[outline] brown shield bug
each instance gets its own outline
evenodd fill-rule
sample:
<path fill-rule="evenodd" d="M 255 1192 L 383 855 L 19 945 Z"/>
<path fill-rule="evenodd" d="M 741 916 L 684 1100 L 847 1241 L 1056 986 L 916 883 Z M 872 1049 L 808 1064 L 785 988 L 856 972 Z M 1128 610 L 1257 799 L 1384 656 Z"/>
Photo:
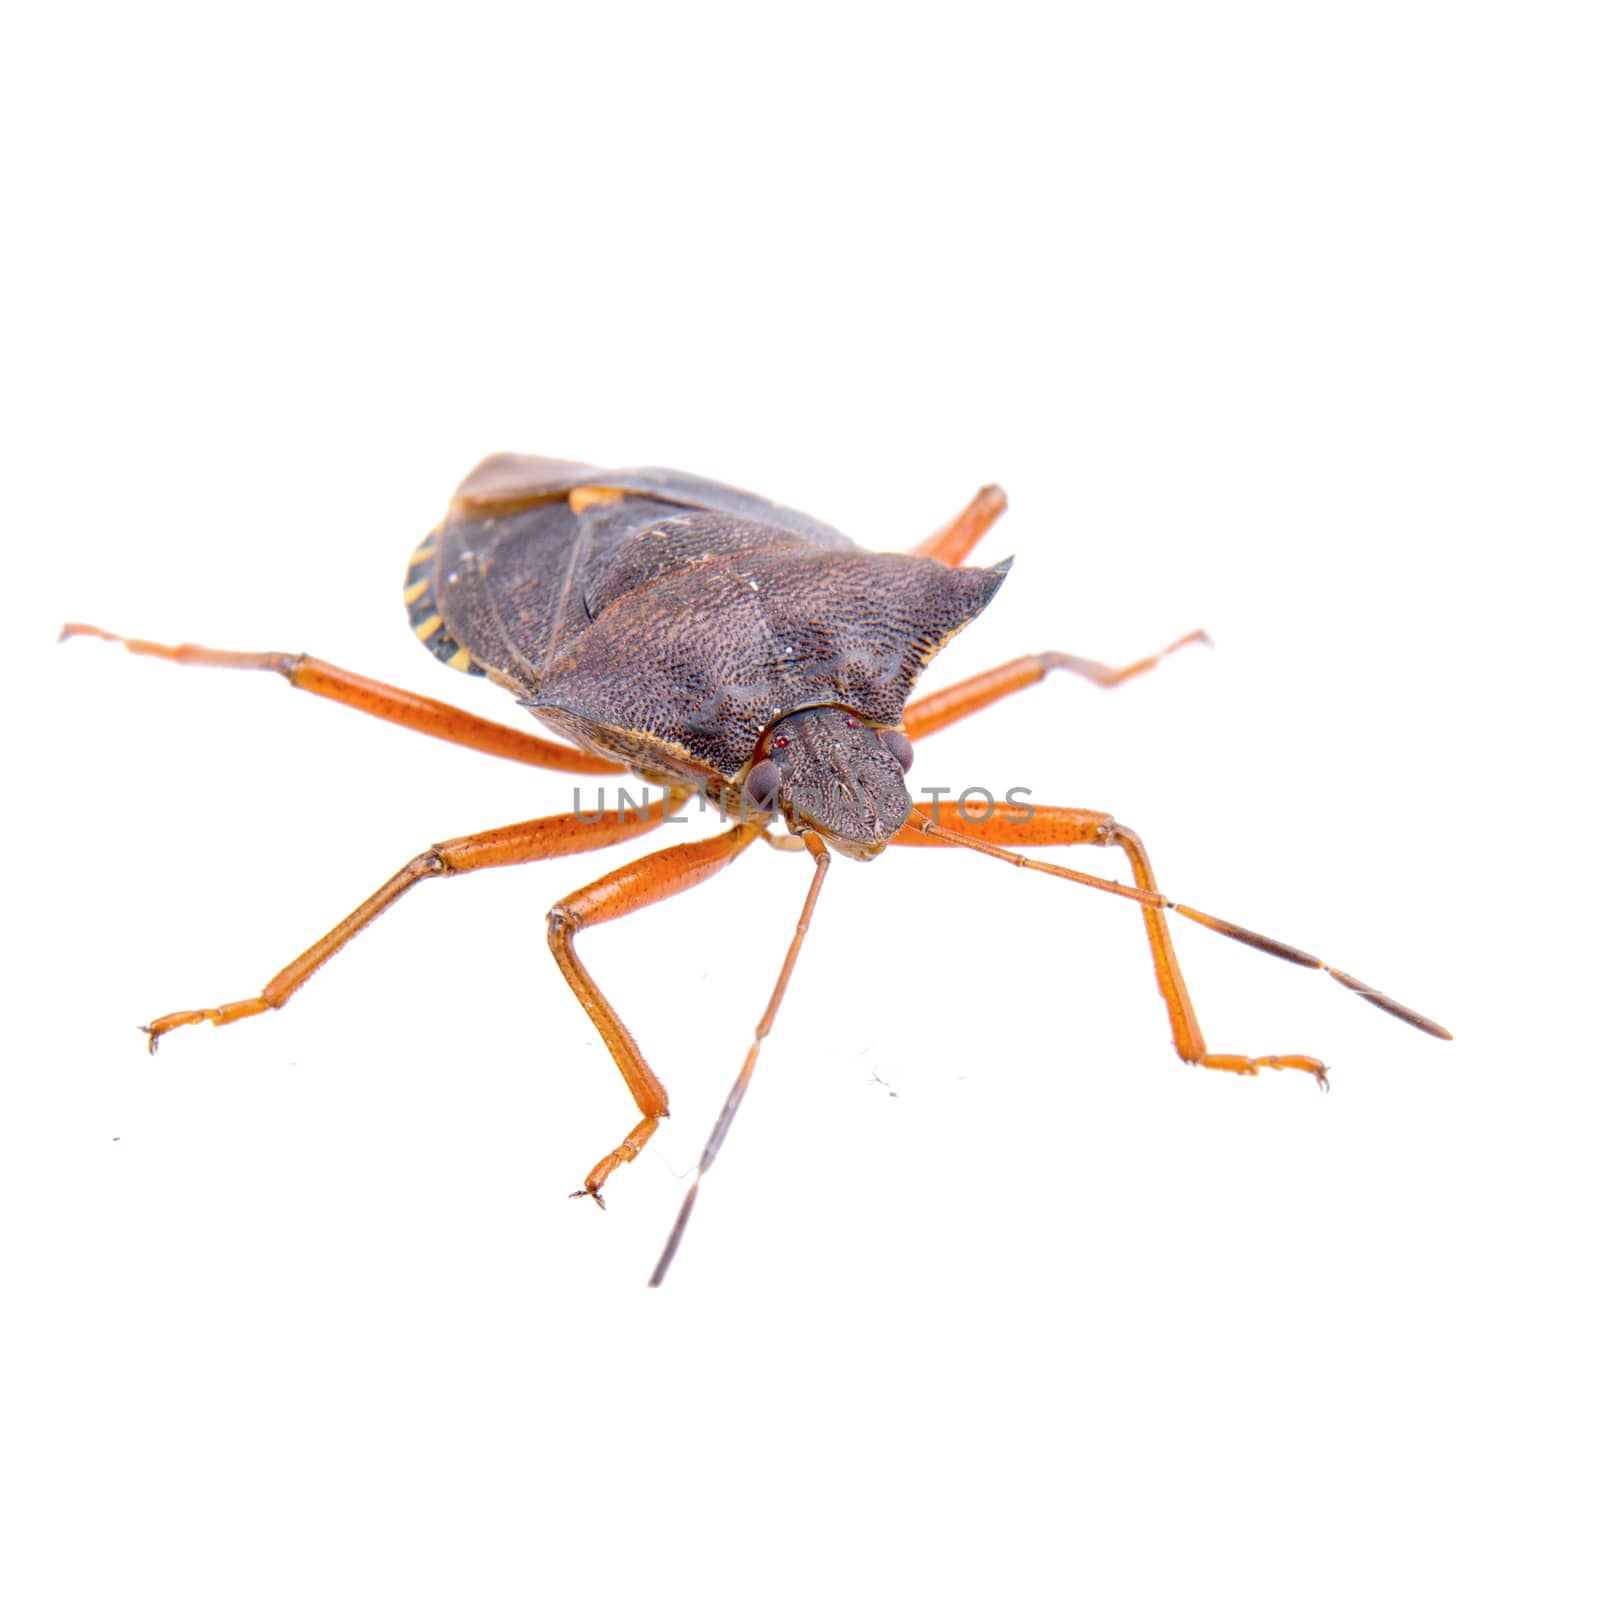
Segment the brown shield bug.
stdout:
<path fill-rule="evenodd" d="M 276 671 L 294 686 L 418 732 L 532 766 L 579 774 L 634 774 L 666 791 L 650 806 L 552 815 L 448 841 L 425 849 L 251 998 L 159 1016 L 145 1028 L 152 1051 L 167 1032 L 194 1022 L 229 1024 L 282 1006 L 311 975 L 417 882 L 577 853 L 645 835 L 701 795 L 728 823 L 714 837 L 662 847 L 560 899 L 547 917 L 551 954 L 621 1070 L 639 1120 L 590 1170 L 577 1194 L 597 1201 L 616 1168 L 635 1159 L 669 1111 L 666 1089 L 576 952 L 578 933 L 704 883 L 760 839 L 809 852 L 813 870 L 795 932 L 742 1067 L 711 1134 L 651 1283 L 662 1281 L 697 1194 L 743 1096 L 793 970 L 834 852 L 867 862 L 890 846 L 961 847 L 1133 901 L 1140 909 L 1176 1051 L 1186 1063 L 1247 1076 L 1266 1068 L 1304 1072 L 1326 1086 L 1325 1066 L 1313 1056 L 1216 1053 L 1205 1042 L 1177 960 L 1167 919 L 1170 912 L 1289 962 L 1317 969 L 1395 1017 L 1442 1039 L 1447 1030 L 1315 956 L 1165 897 L 1139 837 L 1102 811 L 996 802 L 981 819 L 915 802 L 905 780 L 917 741 L 1061 670 L 1113 688 L 1203 635 L 1195 633 L 1120 669 L 1052 650 L 1023 656 L 917 700 L 910 697 L 923 667 L 991 600 L 1010 568 L 962 565 L 1006 505 L 998 488 L 983 488 L 956 518 L 905 554 L 872 554 L 817 519 L 710 480 L 663 469 L 604 470 L 530 455 L 491 455 L 457 489 L 444 522 L 411 555 L 404 594 L 414 632 L 441 661 L 503 687 L 563 742 L 508 727 L 304 655 L 161 645 L 70 623 L 62 637 L 90 635 L 183 665 Z M 1072 844 L 1120 850 L 1134 881 L 1127 885 L 1034 858 L 1025 850 Z"/>

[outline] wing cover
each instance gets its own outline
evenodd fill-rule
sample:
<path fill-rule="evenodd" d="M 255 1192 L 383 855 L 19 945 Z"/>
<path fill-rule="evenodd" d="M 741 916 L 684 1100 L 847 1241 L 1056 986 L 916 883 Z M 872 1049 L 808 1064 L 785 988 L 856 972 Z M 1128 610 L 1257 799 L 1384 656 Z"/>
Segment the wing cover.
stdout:
<path fill-rule="evenodd" d="M 451 640 L 558 732 L 648 771 L 711 771 L 730 779 L 740 772 L 762 731 L 779 717 L 811 706 L 841 704 L 876 725 L 897 726 L 915 680 L 931 657 L 992 598 L 1008 568 L 950 568 L 924 557 L 865 552 L 828 525 L 739 490 L 664 469 L 600 470 L 532 457 L 490 457 L 459 490 L 431 557 L 429 595 Z M 620 489 L 621 496 L 573 511 L 567 497 L 575 489 Z"/>

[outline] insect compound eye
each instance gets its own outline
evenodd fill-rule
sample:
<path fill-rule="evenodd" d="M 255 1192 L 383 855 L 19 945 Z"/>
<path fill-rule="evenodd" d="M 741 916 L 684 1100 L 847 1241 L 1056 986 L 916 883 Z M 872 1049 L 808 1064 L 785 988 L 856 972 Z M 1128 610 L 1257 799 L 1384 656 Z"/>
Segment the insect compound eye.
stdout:
<path fill-rule="evenodd" d="M 913 758 L 913 748 L 911 742 L 904 733 L 892 729 L 879 730 L 879 740 L 903 771 L 909 771 Z"/>
<path fill-rule="evenodd" d="M 770 810 L 780 784 L 780 774 L 776 763 L 767 758 L 753 767 L 745 782 L 744 793 L 749 803 L 755 810 L 764 812 Z"/>

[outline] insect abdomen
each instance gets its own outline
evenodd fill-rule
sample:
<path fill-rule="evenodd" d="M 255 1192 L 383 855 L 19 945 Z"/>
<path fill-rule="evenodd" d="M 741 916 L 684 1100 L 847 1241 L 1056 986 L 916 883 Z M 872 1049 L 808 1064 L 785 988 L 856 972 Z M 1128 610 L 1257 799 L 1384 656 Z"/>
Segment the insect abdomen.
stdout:
<path fill-rule="evenodd" d="M 470 652 L 450 634 L 439 611 L 434 589 L 439 533 L 435 529 L 416 549 L 409 560 L 404 595 L 412 631 L 437 658 L 456 669 L 475 675 L 484 675 L 484 670 L 473 658 Z"/>

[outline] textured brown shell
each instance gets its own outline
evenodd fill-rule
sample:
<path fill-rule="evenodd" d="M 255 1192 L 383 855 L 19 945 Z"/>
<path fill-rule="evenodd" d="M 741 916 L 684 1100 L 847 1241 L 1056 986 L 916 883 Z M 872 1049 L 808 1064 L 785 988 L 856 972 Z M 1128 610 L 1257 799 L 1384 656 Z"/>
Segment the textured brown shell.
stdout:
<path fill-rule="evenodd" d="M 762 732 L 780 717 L 808 707 L 840 704 L 874 725 L 895 726 L 922 667 L 994 596 L 1009 563 L 988 569 L 953 568 L 922 557 L 868 553 L 824 523 L 725 485 L 662 469 L 602 470 L 530 457 L 490 457 L 464 483 L 413 577 L 441 618 L 448 649 L 460 649 L 554 729 L 589 750 L 616 757 L 648 776 L 732 780 L 742 772 Z"/>

